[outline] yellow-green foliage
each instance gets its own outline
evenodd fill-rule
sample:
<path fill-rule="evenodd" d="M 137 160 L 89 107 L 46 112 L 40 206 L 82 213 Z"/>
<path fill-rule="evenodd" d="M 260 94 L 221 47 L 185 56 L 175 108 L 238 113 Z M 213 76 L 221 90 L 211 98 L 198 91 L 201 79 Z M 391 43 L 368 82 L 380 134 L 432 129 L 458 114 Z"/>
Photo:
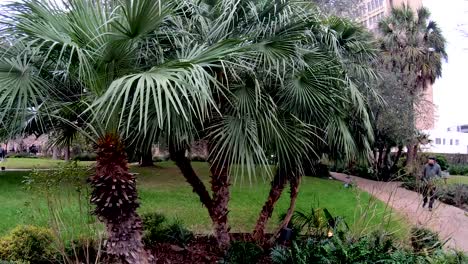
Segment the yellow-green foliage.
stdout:
<path fill-rule="evenodd" d="M 45 228 L 33 226 L 18 226 L 7 235 L 1 238 L 0 239 L 0 259 L 14 261 L 25 261 L 35 263 L 50 260 L 53 256 L 53 249 L 52 245 L 53 237 L 51 231 Z"/>

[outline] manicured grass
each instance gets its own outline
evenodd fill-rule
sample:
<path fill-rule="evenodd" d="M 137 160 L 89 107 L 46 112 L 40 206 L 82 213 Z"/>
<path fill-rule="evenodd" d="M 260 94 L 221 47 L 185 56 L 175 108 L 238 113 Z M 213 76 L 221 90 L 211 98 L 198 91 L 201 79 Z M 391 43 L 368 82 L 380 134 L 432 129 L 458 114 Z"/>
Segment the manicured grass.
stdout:
<path fill-rule="evenodd" d="M 447 179 L 448 184 L 468 184 L 468 176 L 459 176 L 453 175 L 455 176 L 449 176 L 448 181 Z"/>
<path fill-rule="evenodd" d="M 66 161 L 62 160 L 56 160 L 41 158 L 9 158 L 4 161 L 0 163 L 0 166 L 4 166 L 8 169 L 31 169 L 35 168 L 42 169 L 57 167 L 60 164 L 64 163 Z M 79 162 L 80 164 L 87 165 L 93 163 L 91 162 Z"/>
<path fill-rule="evenodd" d="M 146 168 L 132 167 L 132 171 L 139 173 L 138 178 L 138 188 L 141 200 L 140 213 L 153 212 L 159 212 L 171 218 L 178 218 L 189 228 L 198 233 L 210 232 L 210 221 L 206 210 L 201 204 L 189 185 L 184 180 L 176 166 L 170 162 L 158 163 L 157 168 Z M 333 180 L 304 177 L 297 203 L 297 210 L 309 210 L 313 207 L 325 207 L 334 215 L 344 217 L 347 222 L 357 230 L 363 230 L 380 229 L 388 227 L 393 231 L 398 230 L 406 231 L 407 224 L 393 213 L 389 225 L 386 224 L 390 214 L 386 213 L 385 204 L 372 198 L 367 194 L 354 189 L 344 188 L 343 184 Z M 33 195 L 22 187 L 22 177 L 28 172 L 1 172 L 0 177 L 0 222 L 0 234 L 4 234 L 9 230 L 19 224 L 29 224 L 47 226 L 49 217 L 45 198 Z M 232 185 L 229 218 L 232 232 L 251 232 L 269 191 L 269 182 L 260 178 L 255 182 L 243 182 L 237 181 Z M 59 190 L 62 197 L 61 210 L 64 216 L 62 220 L 66 226 L 69 221 L 80 223 L 76 220 L 80 218 L 79 205 L 70 197 L 77 194 L 73 188 L 66 188 Z M 285 190 L 275 209 L 272 219 L 269 224 L 269 230 L 273 230 L 278 223 L 280 215 L 286 211 L 289 204 L 288 190 Z M 208 167 L 206 163 L 193 162 L 195 169 L 203 177 L 203 181 L 207 184 L 209 180 Z"/>

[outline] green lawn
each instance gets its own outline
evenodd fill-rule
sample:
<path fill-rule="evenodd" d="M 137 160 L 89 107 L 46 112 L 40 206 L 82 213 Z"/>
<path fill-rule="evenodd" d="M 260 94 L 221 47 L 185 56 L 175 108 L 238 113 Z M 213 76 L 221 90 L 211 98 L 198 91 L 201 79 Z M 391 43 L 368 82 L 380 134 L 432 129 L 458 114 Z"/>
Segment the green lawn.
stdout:
<path fill-rule="evenodd" d="M 60 164 L 64 163 L 66 161 L 62 160 L 56 160 L 41 158 L 9 158 L 4 161 L 0 163 L 0 165 L 5 167 L 8 169 L 31 169 L 36 168 L 41 169 L 57 167 Z M 91 164 L 93 162 L 80 162 L 80 164 L 87 165 L 87 164 Z"/>
<path fill-rule="evenodd" d="M 193 231 L 201 233 L 210 232 L 210 222 L 205 208 L 201 206 L 197 196 L 193 193 L 190 186 L 186 183 L 173 163 L 169 162 L 158 163 L 157 168 L 144 168 L 132 167 L 132 171 L 139 173 L 138 178 L 138 188 L 141 199 L 140 213 L 153 212 L 160 212 L 171 218 L 177 218 Z M 367 194 L 354 189 L 344 188 L 343 184 L 333 180 L 304 177 L 297 203 L 297 210 L 307 210 L 314 206 L 326 207 L 332 214 L 344 217 L 349 224 L 360 230 L 366 230 L 387 227 L 387 221 L 390 214 L 386 213 L 385 204 L 374 200 Z M 45 198 L 33 195 L 22 186 L 22 177 L 28 172 L 1 172 L 0 180 L 0 234 L 3 234 L 18 224 L 30 224 L 48 226 L 49 217 Z M 229 219 L 233 232 L 251 232 L 259 212 L 267 196 L 269 189 L 268 181 L 260 179 L 256 182 L 242 182 L 238 181 L 232 185 Z M 71 188 L 65 188 L 60 190 L 62 208 L 60 220 L 66 226 L 72 226 L 81 221 L 78 203 L 73 203 L 73 197 L 77 193 Z M 277 225 L 280 214 L 286 211 L 289 203 L 287 189 L 278 203 L 269 226 L 270 231 Z M 389 229 L 396 231 L 406 232 L 408 225 L 392 213 Z M 203 180 L 208 184 L 208 167 L 206 163 L 193 162 L 195 169 L 203 176 Z M 53 164 L 57 161 L 47 161 Z"/>
<path fill-rule="evenodd" d="M 459 176 L 453 175 L 455 176 L 449 176 L 448 180 L 448 184 L 468 184 L 468 176 Z"/>

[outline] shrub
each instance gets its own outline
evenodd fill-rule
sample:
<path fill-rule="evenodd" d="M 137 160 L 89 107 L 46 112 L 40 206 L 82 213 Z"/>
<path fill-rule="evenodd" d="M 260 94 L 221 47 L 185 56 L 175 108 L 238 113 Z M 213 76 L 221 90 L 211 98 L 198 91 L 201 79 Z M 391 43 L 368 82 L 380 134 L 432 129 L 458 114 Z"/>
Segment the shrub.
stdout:
<path fill-rule="evenodd" d="M 368 179 L 374 180 L 378 180 L 373 169 L 367 165 L 357 165 L 350 168 L 348 170 L 349 174 L 357 176 Z"/>
<path fill-rule="evenodd" d="M 16 261 L 30 261 L 34 263 L 41 263 L 50 260 L 53 256 L 53 249 L 52 245 L 53 239 L 52 233 L 49 229 L 32 226 L 19 226 L 12 230 L 10 234 L 0 239 L 0 259 Z"/>
<path fill-rule="evenodd" d="M 83 153 L 76 155 L 73 159 L 73 160 L 78 161 L 95 161 L 97 157 L 97 154 L 95 153 Z"/>
<path fill-rule="evenodd" d="M 163 240 L 164 236 L 164 230 L 165 226 L 164 225 L 166 221 L 166 217 L 164 215 L 157 213 L 150 213 L 142 215 L 143 229 L 144 230 L 143 235 L 143 240 L 146 245 L 150 245 L 156 242 L 161 241 Z"/>
<path fill-rule="evenodd" d="M 175 243 L 184 246 L 188 244 L 194 237 L 193 233 L 184 227 L 183 224 L 178 221 L 177 220 L 170 224 L 168 224 L 165 216 L 161 214 L 157 213 L 149 213 L 142 216 L 143 227 L 144 231 L 143 236 L 143 240 L 146 245 L 150 245 L 154 243 L 161 242 Z"/>
<path fill-rule="evenodd" d="M 7 158 L 37 158 L 37 156 L 33 155 L 29 154 L 31 153 L 25 152 L 21 152 L 17 153 L 13 153 L 7 154 Z"/>
<path fill-rule="evenodd" d="M 447 158 L 443 155 L 437 154 L 435 157 L 437 162 L 441 168 L 441 170 L 445 171 L 449 168 Z"/>
<path fill-rule="evenodd" d="M 176 221 L 165 228 L 163 233 L 165 242 L 174 243 L 181 245 L 186 245 L 192 240 L 194 236 L 192 232 L 183 226 L 183 224 L 177 220 Z"/>
<path fill-rule="evenodd" d="M 415 253 L 431 253 L 437 250 L 441 249 L 444 244 L 440 240 L 438 234 L 428 229 L 415 227 L 416 228 L 412 228 L 410 240 L 411 240 L 411 245 Z"/>
<path fill-rule="evenodd" d="M 100 249 L 103 245 L 102 241 L 97 240 L 91 237 L 81 237 L 76 239 L 65 245 L 64 251 L 64 255 L 70 259 L 67 263 L 76 263 L 74 260 L 80 261 L 80 263 L 100 263 L 101 253 Z"/>
<path fill-rule="evenodd" d="M 468 176 L 468 165 L 450 165 L 449 169 L 449 173 L 452 175 L 463 175 Z"/>
<path fill-rule="evenodd" d="M 427 257 L 427 258 L 431 264 L 461 264 L 468 263 L 468 256 L 466 255 L 462 252 L 454 251 L 456 252 L 447 252 L 442 250 L 438 250 L 432 255 Z"/>
<path fill-rule="evenodd" d="M 169 159 L 169 155 L 161 155 L 153 157 L 153 161 L 155 162 L 159 162 L 168 161 Z"/>
<path fill-rule="evenodd" d="M 406 189 L 413 191 L 417 191 L 419 188 L 419 186 L 416 180 L 414 178 L 412 179 L 408 179 L 402 182 L 401 186 Z"/>
<path fill-rule="evenodd" d="M 37 214 L 45 214 L 49 227 L 53 232 L 54 245 L 64 263 L 77 263 L 78 261 L 86 263 L 92 263 L 86 260 L 86 257 L 90 258 L 93 254 L 93 247 L 85 247 L 87 237 L 89 242 L 96 241 L 101 241 L 102 231 L 101 223 L 85 209 L 90 208 L 89 188 L 85 181 L 89 173 L 85 168 L 78 166 L 77 162 L 63 163 L 58 168 L 47 171 L 34 171 L 23 178 L 24 188 L 30 193 L 31 207 L 35 210 Z M 70 208 L 77 208 L 73 214 L 70 214 Z M 46 210 L 41 209 L 44 202 L 47 206 Z"/>
<path fill-rule="evenodd" d="M 304 242 L 294 242 L 290 248 L 282 247 L 277 247 L 272 250 L 271 257 L 273 263 L 283 264 L 290 263 L 384 263 L 390 259 L 390 255 L 395 249 L 393 242 L 393 237 L 379 233 L 373 233 L 368 236 L 363 237 L 359 239 L 354 239 L 337 236 L 335 236 L 330 239 L 324 239 L 320 240 L 310 239 Z"/>
<path fill-rule="evenodd" d="M 319 163 L 308 164 L 304 164 L 305 169 L 304 173 L 308 176 L 321 177 L 329 177 L 330 175 L 330 170 L 328 165 L 321 162 L 317 162 Z"/>
<path fill-rule="evenodd" d="M 438 189 L 438 196 L 440 201 L 450 205 L 453 205 L 463 209 L 468 208 L 468 185 L 466 184 L 457 184 L 453 185 L 450 185 L 446 187 Z"/>
<path fill-rule="evenodd" d="M 226 263 L 238 264 L 251 263 L 257 263 L 263 253 L 263 249 L 256 244 L 251 242 L 238 241 L 234 241 L 231 245 L 229 249 L 225 258 Z"/>
<path fill-rule="evenodd" d="M 192 155 L 191 157 L 190 155 L 190 160 L 194 162 L 205 162 L 207 161 L 207 157 L 198 155 Z"/>

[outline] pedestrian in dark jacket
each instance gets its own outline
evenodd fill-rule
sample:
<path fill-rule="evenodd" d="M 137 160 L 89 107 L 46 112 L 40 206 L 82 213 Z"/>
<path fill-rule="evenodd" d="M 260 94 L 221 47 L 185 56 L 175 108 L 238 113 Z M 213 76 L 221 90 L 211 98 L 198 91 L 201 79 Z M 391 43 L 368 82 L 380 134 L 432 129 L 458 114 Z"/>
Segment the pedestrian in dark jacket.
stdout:
<path fill-rule="evenodd" d="M 4 160 L 6 155 L 6 151 L 1 145 L 0 147 L 0 161 Z"/>
<path fill-rule="evenodd" d="M 424 167 L 421 179 L 423 184 L 422 183 L 423 191 L 423 209 L 429 200 L 429 211 L 432 211 L 435 198 L 436 198 L 436 188 L 435 181 L 441 177 L 441 167 L 436 163 L 436 159 L 433 157 L 429 157 L 427 164 Z"/>

